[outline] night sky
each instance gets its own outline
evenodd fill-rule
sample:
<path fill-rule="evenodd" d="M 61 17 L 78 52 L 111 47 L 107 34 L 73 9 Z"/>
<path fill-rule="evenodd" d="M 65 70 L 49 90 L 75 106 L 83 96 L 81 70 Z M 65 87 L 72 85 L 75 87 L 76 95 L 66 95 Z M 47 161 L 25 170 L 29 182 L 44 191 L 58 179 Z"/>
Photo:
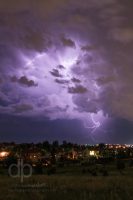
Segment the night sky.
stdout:
<path fill-rule="evenodd" d="M 62 141 L 65 140 L 72 142 L 93 144 L 102 142 L 109 143 L 122 143 L 133 144 L 133 0 L 31 0 L 0 0 L 0 142 L 6 141 L 25 142 L 37 142 L 47 140 L 51 141 L 56 140 Z"/>

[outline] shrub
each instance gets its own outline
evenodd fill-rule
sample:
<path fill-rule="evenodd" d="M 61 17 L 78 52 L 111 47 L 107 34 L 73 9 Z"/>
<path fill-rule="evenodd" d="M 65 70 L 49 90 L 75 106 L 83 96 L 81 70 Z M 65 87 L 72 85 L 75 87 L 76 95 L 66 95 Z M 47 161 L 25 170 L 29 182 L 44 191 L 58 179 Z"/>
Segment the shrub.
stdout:
<path fill-rule="evenodd" d="M 53 167 L 48 168 L 47 173 L 49 175 L 57 173 L 56 172 L 56 167 L 52 166 Z"/>
<path fill-rule="evenodd" d="M 41 164 L 37 164 L 34 168 L 35 175 L 36 174 L 43 174 L 42 164 L 41 166 Z"/>

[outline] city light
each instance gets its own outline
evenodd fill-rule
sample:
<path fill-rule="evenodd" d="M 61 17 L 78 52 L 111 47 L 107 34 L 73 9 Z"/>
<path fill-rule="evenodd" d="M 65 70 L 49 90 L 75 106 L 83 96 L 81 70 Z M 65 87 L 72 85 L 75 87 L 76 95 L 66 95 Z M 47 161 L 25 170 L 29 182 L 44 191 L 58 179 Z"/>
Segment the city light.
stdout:
<path fill-rule="evenodd" d="M 1 152 L 0 153 L 0 157 L 3 158 L 8 156 L 9 154 L 9 152 L 3 151 Z"/>
<path fill-rule="evenodd" d="M 94 156 L 95 155 L 95 151 L 90 151 L 90 156 Z"/>

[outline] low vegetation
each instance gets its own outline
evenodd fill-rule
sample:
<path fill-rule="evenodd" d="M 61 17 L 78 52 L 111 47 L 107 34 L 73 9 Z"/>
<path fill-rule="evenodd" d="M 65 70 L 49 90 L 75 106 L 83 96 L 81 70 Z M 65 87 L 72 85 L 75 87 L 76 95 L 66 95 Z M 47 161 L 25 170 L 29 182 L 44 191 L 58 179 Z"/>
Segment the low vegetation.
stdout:
<path fill-rule="evenodd" d="M 114 199 L 121 200 L 133 200 L 133 168 L 127 164 L 123 165 L 122 163 L 116 163 L 114 164 L 110 164 L 105 166 L 101 164 L 91 165 L 79 165 L 55 166 L 41 170 L 39 168 L 34 171 L 33 175 L 29 178 L 25 178 L 23 183 L 21 183 L 20 178 L 10 178 L 6 172 L 1 170 L 0 181 L 0 200 L 61 200 L 105 200 L 116 200 Z"/>

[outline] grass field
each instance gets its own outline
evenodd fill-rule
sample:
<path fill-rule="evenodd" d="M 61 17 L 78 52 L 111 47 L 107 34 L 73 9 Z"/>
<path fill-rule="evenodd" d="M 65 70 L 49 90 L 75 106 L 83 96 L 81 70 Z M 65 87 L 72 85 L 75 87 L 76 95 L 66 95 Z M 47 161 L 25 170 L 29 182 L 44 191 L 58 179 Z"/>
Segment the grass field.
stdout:
<path fill-rule="evenodd" d="M 78 169 L 72 167 L 68 169 L 70 170 L 62 169 L 57 171 L 56 174 L 48 176 L 49 175 L 34 175 L 27 179 L 25 178 L 23 183 L 21 183 L 19 178 L 12 178 L 5 175 L 0 175 L 0 200 L 116 200 L 114 199 L 121 200 L 133 200 L 133 168 L 125 169 L 124 173 L 120 174 L 119 172 L 112 168 L 112 171 L 110 170 L 109 176 L 102 176 L 100 173 L 96 176 L 92 176 L 87 173 L 80 173 L 79 167 Z"/>

